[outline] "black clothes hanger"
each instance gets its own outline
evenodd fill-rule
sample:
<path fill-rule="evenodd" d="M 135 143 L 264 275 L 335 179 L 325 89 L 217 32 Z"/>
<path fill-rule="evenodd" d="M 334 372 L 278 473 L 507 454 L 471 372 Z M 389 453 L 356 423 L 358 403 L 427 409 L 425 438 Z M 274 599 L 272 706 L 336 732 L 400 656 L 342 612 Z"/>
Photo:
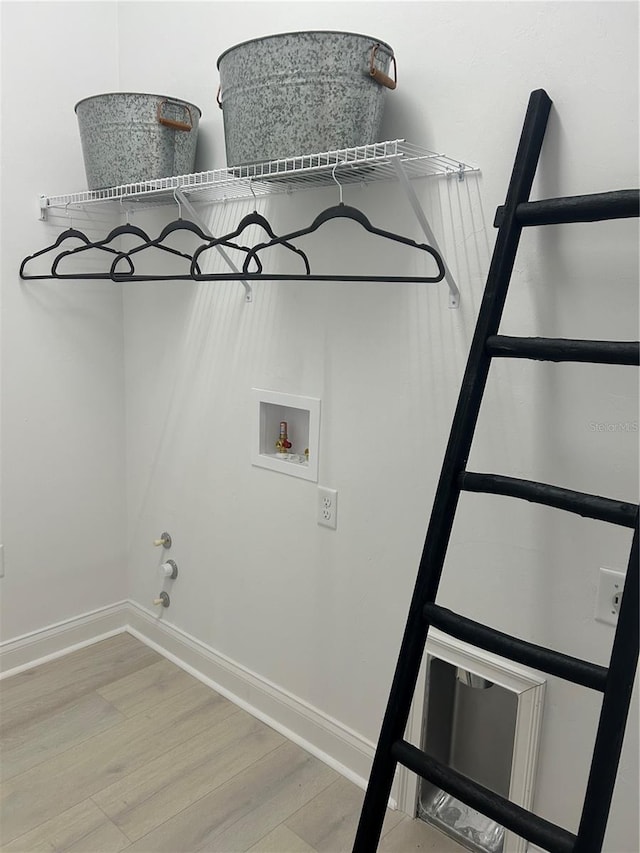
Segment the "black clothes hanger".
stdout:
<path fill-rule="evenodd" d="M 113 281 L 192 280 L 202 280 L 203 276 L 197 258 L 202 252 L 215 246 L 219 246 L 239 250 L 248 255 L 252 250 L 250 247 L 239 245 L 224 237 L 218 238 L 212 238 L 210 234 L 206 234 L 194 223 L 187 220 L 179 219 L 167 225 L 155 240 L 151 240 L 127 252 L 119 252 L 112 263 L 109 275 Z M 170 251 L 176 251 L 167 247 L 160 245 L 164 239 L 172 233 L 181 230 L 186 230 L 194 233 L 202 239 L 206 241 L 206 245 L 200 245 L 192 256 L 185 253 L 175 252 L 187 258 L 191 263 L 189 275 L 181 275 L 171 274 L 166 276 L 158 275 L 146 275 L 135 274 L 130 256 L 153 246 Z M 129 262 L 130 268 L 129 272 L 122 273 L 117 270 L 118 264 L 123 260 Z M 262 272 L 262 263 L 256 258 L 257 273 Z"/>
<path fill-rule="evenodd" d="M 200 253 L 215 246 L 222 246 L 243 251 L 246 255 L 252 250 L 248 247 L 239 245 L 230 241 L 236 236 L 252 221 L 267 227 L 268 233 L 272 234 L 268 221 L 257 214 L 249 222 L 249 217 L 245 217 L 242 224 L 231 234 L 218 238 L 212 238 L 211 233 L 205 233 L 196 222 L 182 219 L 182 204 L 175 190 L 174 199 L 178 206 L 178 218 L 165 226 L 158 237 L 154 240 L 149 240 L 141 245 L 125 253 L 120 253 L 111 264 L 110 277 L 115 281 L 173 280 L 180 279 L 198 279 L 202 274 L 197 259 Z M 183 255 L 191 261 L 189 276 L 172 275 L 164 276 L 134 275 L 131 269 L 128 273 L 117 272 L 118 263 L 126 259 L 132 267 L 130 256 L 145 249 L 153 247 L 174 251 L 168 247 L 161 245 L 168 236 L 178 231 L 189 231 L 201 239 L 205 245 L 198 248 L 193 256 Z M 260 260 L 256 259 L 258 272 L 262 272 L 262 266 Z"/>
<path fill-rule="evenodd" d="M 56 249 L 69 239 L 77 239 L 82 240 L 86 246 L 91 242 L 87 236 L 82 232 L 72 227 L 63 230 L 53 244 L 23 259 L 20 266 L 19 274 L 21 278 L 25 280 L 48 279 L 53 277 L 52 273 L 37 275 L 30 275 L 26 273 L 25 268 L 28 262 L 32 260 Z"/>
<path fill-rule="evenodd" d="M 207 241 L 211 239 L 211 235 L 204 232 L 195 222 L 180 217 L 169 223 L 164 227 L 159 235 L 155 240 L 151 241 L 151 245 L 155 245 L 160 243 L 167 237 L 174 232 L 183 230 L 192 232 L 202 240 Z"/>
<path fill-rule="evenodd" d="M 165 280 L 190 279 L 192 274 L 181 276 L 176 275 L 158 276 L 138 276 L 134 274 L 133 263 L 130 256 L 153 247 L 179 255 L 192 262 L 194 256 L 163 245 L 163 241 L 172 234 L 181 231 L 187 231 L 193 233 L 201 240 L 206 242 L 211 240 L 211 236 L 203 231 L 196 223 L 179 217 L 166 225 L 156 239 L 146 238 L 145 242 L 126 252 L 118 252 L 111 265 L 109 276 L 114 281 Z M 131 268 L 129 272 L 119 272 L 116 267 L 124 260 L 128 261 Z M 200 270 L 196 263 L 196 269 L 199 274 Z"/>
<path fill-rule="evenodd" d="M 255 247 L 251 248 L 234 243 L 233 240 L 237 237 L 247 228 L 252 225 L 257 225 L 263 228 L 271 239 L 271 242 L 281 244 L 301 257 L 305 266 L 306 274 L 310 275 L 310 267 L 308 259 L 304 252 L 290 243 L 287 239 L 278 238 L 267 219 L 255 210 L 244 216 L 236 228 L 231 232 L 219 238 L 209 239 L 208 243 L 198 248 L 194 254 L 191 269 L 192 277 L 196 280 L 207 280 L 208 276 L 201 273 L 197 266 L 197 260 L 201 253 L 219 245 L 240 250 L 247 254 L 243 266 L 243 273 L 253 275 L 262 274 L 262 265 L 255 251 Z M 248 269 L 251 260 L 257 268 L 249 273 Z"/>
<path fill-rule="evenodd" d="M 174 274 L 164 275 L 136 274 L 133 268 L 129 255 L 136 251 L 148 248 L 150 244 L 135 249 L 128 253 L 119 253 L 113 260 L 108 277 L 117 282 L 180 280 L 194 281 L 201 280 L 207 280 L 205 274 L 202 273 L 196 257 L 186 254 L 182 255 L 191 262 L 189 274 Z M 247 254 L 251 253 L 251 248 L 220 240 L 216 240 L 215 245 L 243 251 Z M 128 261 L 131 267 L 129 272 L 122 273 L 116 270 L 117 264 L 123 261 Z M 262 272 L 262 263 L 256 258 L 258 273 Z M 198 247 L 197 254 L 213 245 Z"/>
<path fill-rule="evenodd" d="M 129 252 L 123 252 L 110 246 L 109 243 L 121 236 L 135 236 L 140 238 L 144 244 L 149 244 L 152 240 L 143 229 L 129 223 L 115 227 L 103 240 L 89 242 L 84 246 L 60 253 L 53 263 L 51 271 L 53 278 L 66 279 L 111 279 L 110 271 L 102 273 L 72 273 L 62 274 L 57 272 L 59 263 L 66 257 L 73 256 L 91 249 L 98 249 L 120 257 L 128 263 L 130 270 L 126 273 L 121 273 L 118 280 L 130 280 L 134 273 L 134 266 L 128 256 Z M 191 256 L 170 247 L 162 246 L 160 248 L 168 252 L 191 260 Z"/>
<path fill-rule="evenodd" d="M 438 276 L 412 277 L 402 277 L 402 280 L 431 282 L 435 283 L 441 281 L 445 275 L 445 268 L 440 254 L 429 245 L 418 243 L 412 239 L 373 226 L 364 214 L 356 208 L 346 205 L 341 200 L 339 204 L 331 206 L 320 213 L 308 227 L 287 234 L 281 237 L 274 237 L 270 241 L 256 245 L 245 261 L 242 272 L 247 273 L 249 264 L 257 255 L 262 250 L 278 244 L 285 244 L 300 237 L 314 232 L 327 221 L 338 218 L 346 218 L 357 222 L 372 234 L 425 251 L 433 257 L 438 267 Z M 370 279 L 375 277 L 353 277 L 349 276 L 348 280 Z M 384 277 L 379 280 L 389 280 L 389 277 Z M 321 277 L 328 280 L 333 277 Z M 334 277 L 339 280 L 346 277 Z"/>

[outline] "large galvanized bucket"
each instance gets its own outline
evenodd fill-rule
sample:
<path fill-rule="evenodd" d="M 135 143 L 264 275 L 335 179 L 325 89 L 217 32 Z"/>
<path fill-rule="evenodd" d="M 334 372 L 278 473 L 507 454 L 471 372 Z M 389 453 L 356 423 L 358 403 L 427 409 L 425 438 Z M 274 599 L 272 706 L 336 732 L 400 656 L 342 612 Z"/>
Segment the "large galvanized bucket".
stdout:
<path fill-rule="evenodd" d="M 386 90 L 395 88 L 395 59 L 391 47 L 381 40 L 360 34 L 330 31 L 309 31 L 278 34 L 241 43 L 222 53 L 217 62 L 220 75 L 218 102 L 223 111 L 227 166 L 269 161 L 300 155 L 353 147 L 379 141 Z M 393 79 L 388 75 L 393 61 Z"/>
<path fill-rule="evenodd" d="M 85 98 L 75 105 L 78 120 L 87 181 L 90 189 L 98 189 L 194 172 L 198 128 L 201 112 L 198 107 L 183 100 L 159 95 L 135 93 L 108 93 Z"/>

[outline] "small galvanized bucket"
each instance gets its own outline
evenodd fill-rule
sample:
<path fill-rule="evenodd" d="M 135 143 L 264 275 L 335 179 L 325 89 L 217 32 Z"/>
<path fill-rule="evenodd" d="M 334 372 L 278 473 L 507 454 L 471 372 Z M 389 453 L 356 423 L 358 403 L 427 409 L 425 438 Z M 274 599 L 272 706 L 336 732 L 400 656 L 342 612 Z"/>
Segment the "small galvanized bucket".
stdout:
<path fill-rule="evenodd" d="M 135 93 L 108 93 L 85 98 L 75 105 L 78 120 L 85 168 L 89 189 L 99 189 L 194 172 L 198 128 L 201 112 L 198 107 L 180 99 L 158 95 Z"/>
<path fill-rule="evenodd" d="M 331 31 L 308 31 L 273 35 L 239 44 L 222 53 L 216 62 L 221 76 L 217 102 L 223 111 L 227 166 L 256 163 L 357 146 L 379 141 L 386 89 L 396 88 L 395 59 L 392 48 L 384 42 L 366 35 Z M 393 62 L 393 79 L 388 75 Z"/>

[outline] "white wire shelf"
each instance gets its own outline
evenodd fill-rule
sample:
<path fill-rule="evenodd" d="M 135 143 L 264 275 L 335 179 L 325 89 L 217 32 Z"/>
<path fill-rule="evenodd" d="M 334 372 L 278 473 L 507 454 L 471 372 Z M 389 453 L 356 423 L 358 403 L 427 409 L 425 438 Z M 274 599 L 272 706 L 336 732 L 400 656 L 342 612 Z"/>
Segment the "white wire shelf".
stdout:
<path fill-rule="evenodd" d="M 150 207 L 174 202 L 174 191 L 178 190 L 193 201 L 214 203 L 263 195 L 299 191 L 333 184 L 334 174 L 341 184 L 365 183 L 397 179 L 398 164 L 409 179 L 436 176 L 463 179 L 466 174 L 479 172 L 478 168 L 453 158 L 408 143 L 403 139 L 315 154 L 305 155 L 263 163 L 226 168 L 123 185 L 105 189 L 84 191 L 62 195 L 40 197 L 41 218 L 47 218 L 47 210 L 92 207 L 113 207 L 122 210 L 126 201 L 127 209 Z"/>

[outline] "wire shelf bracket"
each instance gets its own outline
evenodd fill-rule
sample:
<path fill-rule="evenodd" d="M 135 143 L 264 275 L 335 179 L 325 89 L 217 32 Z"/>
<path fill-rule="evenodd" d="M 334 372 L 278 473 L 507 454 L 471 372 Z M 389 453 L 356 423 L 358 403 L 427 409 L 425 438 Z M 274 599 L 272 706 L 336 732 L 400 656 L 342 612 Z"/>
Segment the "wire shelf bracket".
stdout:
<path fill-rule="evenodd" d="M 449 308 L 459 308 L 460 293 L 452 273 L 440 248 L 415 191 L 408 178 L 400 158 L 393 161 L 399 182 L 406 194 L 410 204 L 429 243 L 440 254 L 445 270 L 445 279 L 449 287 Z M 464 179 L 464 173 L 459 172 L 459 179 Z"/>
<path fill-rule="evenodd" d="M 214 236 L 202 218 L 181 190 L 174 190 L 175 199 L 179 201 L 181 206 L 185 208 L 188 213 L 190 218 L 201 228 L 203 232 L 214 238 Z M 214 246 L 229 268 L 235 273 L 240 273 L 237 267 L 221 245 Z M 251 285 L 245 279 L 240 280 L 245 289 L 245 302 L 253 302 Z"/>

